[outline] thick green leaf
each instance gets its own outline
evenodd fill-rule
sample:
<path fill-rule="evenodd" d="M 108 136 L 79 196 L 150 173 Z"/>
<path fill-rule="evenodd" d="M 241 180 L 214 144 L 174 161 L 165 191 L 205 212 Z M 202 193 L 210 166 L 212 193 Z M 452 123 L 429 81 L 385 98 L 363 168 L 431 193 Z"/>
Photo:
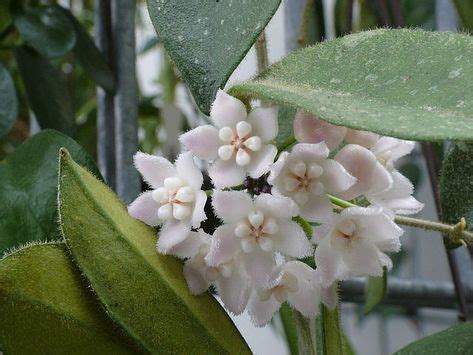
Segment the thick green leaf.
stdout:
<path fill-rule="evenodd" d="M 469 31 L 473 31 L 473 2 L 470 0 L 453 0 L 454 3 L 456 7 L 459 18 L 461 19 L 462 25 L 464 29 Z"/>
<path fill-rule="evenodd" d="M 44 240 L 53 240 L 59 237 L 57 218 L 57 196 L 58 166 L 57 155 L 60 147 L 67 147 L 76 160 L 86 166 L 98 176 L 100 175 L 91 157 L 72 139 L 58 132 L 50 130 L 44 130 L 26 141 L 4 160 L 0 164 L 0 257 L 6 250 L 31 241 Z"/>
<path fill-rule="evenodd" d="M 93 40 L 87 31 L 77 19 L 67 10 L 58 6 L 58 10 L 62 13 L 69 19 L 73 26 L 76 34 L 76 43 L 72 50 L 74 54 L 74 56 L 87 74 L 99 85 L 109 92 L 113 92 L 115 88 L 115 80 L 112 72 L 103 55 L 95 45 Z"/>
<path fill-rule="evenodd" d="M 0 261 L 0 333 L 0 348 L 8 354 L 93 354 L 130 354 L 138 352 L 131 348 L 129 339 L 125 340 L 98 304 L 91 293 L 83 283 L 79 273 L 68 258 L 63 245 L 55 244 L 29 246 Z"/>
<path fill-rule="evenodd" d="M 377 305 L 381 303 L 384 298 L 386 292 L 387 286 L 387 271 L 384 267 L 383 276 L 379 277 L 368 277 L 365 293 L 365 303 L 363 309 L 364 314 L 370 313 Z"/>
<path fill-rule="evenodd" d="M 4 1 L 0 1 L 0 32 L 4 31 L 11 23 L 12 22 L 11 15 L 9 10 L 10 4 L 10 0 L 2 0 Z"/>
<path fill-rule="evenodd" d="M 398 355 L 464 355 L 472 353 L 473 345 L 473 322 L 467 322 L 450 328 L 412 343 L 394 354 Z"/>
<path fill-rule="evenodd" d="M 7 134 L 10 130 L 15 122 L 17 117 L 18 103 L 14 83 L 10 75 L 4 66 L 0 63 L 0 138 Z"/>
<path fill-rule="evenodd" d="M 457 224 L 463 216 L 470 230 L 473 225 L 473 185 L 472 181 L 473 173 L 473 145 L 460 142 L 452 144 L 443 162 L 440 180 L 440 189 L 442 214 L 444 222 L 451 224 Z M 444 238 L 445 243 L 448 248 L 454 248 L 463 245 L 458 242 L 456 243 L 449 238 Z"/>
<path fill-rule="evenodd" d="M 294 316 L 294 310 L 286 303 L 284 303 L 279 310 L 279 313 L 287 343 L 291 355 L 295 355 L 299 354 L 298 349 L 298 337 L 295 317 Z"/>
<path fill-rule="evenodd" d="M 230 92 L 241 98 L 258 97 L 303 109 L 331 123 L 379 133 L 385 135 L 414 140 L 442 140 L 447 139 L 473 141 L 473 37 L 465 35 L 446 32 L 427 32 L 419 30 L 394 30 L 380 29 L 350 35 L 298 51 L 272 66 L 259 77 L 252 81 L 234 86 Z"/>
<path fill-rule="evenodd" d="M 276 138 L 276 142 L 278 146 L 282 144 L 289 138 L 294 136 L 293 123 L 296 112 L 294 108 L 287 106 L 280 106 L 278 113 L 278 135 Z"/>
<path fill-rule="evenodd" d="M 148 7 L 150 15 L 158 36 L 187 83 L 199 107 L 204 113 L 208 114 L 218 88 L 222 88 L 231 74 L 243 58 L 273 15 L 281 0 L 238 1 L 228 0 L 212 1 L 190 0 L 172 0 L 168 1 L 154 0 L 148 0 Z"/>
<path fill-rule="evenodd" d="M 51 65 L 48 60 L 29 48 L 24 47 L 18 47 L 15 51 L 15 55 L 18 65 L 29 103 L 36 116 L 41 128 L 52 128 L 70 135 L 74 134 L 74 116 L 72 104 L 72 98 L 68 86 L 62 73 Z"/>
<path fill-rule="evenodd" d="M 46 7 L 25 7 L 24 10 L 14 14 L 14 23 L 25 42 L 46 57 L 58 57 L 64 55 L 74 47 L 76 40 L 76 34 L 73 26 L 70 20 L 63 13 L 58 6 L 50 6 Z"/>
<path fill-rule="evenodd" d="M 192 296 L 189 292 L 182 274 L 182 263 L 174 257 L 158 255 L 156 251 L 156 232 L 151 228 L 129 216 L 126 209 L 111 190 L 74 162 L 66 151 L 61 150 L 59 204 L 61 229 L 72 255 L 113 320 L 124 328 L 145 348 L 151 352 L 168 353 L 218 353 L 249 353 L 248 347 L 225 312 L 209 293 L 199 296 Z"/>

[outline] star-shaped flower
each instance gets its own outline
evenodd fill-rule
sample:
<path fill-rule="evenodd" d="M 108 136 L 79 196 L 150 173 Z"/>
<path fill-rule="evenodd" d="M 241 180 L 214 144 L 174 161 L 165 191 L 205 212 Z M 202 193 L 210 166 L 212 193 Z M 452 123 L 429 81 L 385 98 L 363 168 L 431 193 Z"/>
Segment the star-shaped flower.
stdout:
<path fill-rule="evenodd" d="M 206 217 L 204 210 L 207 197 L 205 192 L 201 190 L 203 179 L 202 173 L 194 164 L 191 152 L 181 154 L 177 159 L 174 165 L 164 158 L 138 152 L 134 158 L 135 166 L 153 190 L 142 193 L 136 200 L 129 205 L 128 211 L 131 216 L 142 221 L 151 226 L 162 225 L 157 245 L 158 251 L 165 254 L 170 253 L 173 248 L 187 238 L 192 227 L 197 229 Z"/>
<path fill-rule="evenodd" d="M 277 115 L 277 108 L 255 108 L 247 115 L 245 104 L 219 89 L 211 110 L 210 117 L 214 125 L 206 125 L 198 127 L 182 135 L 180 139 L 184 146 L 201 159 L 213 161 L 209 168 L 209 174 L 216 188 L 223 188 L 241 184 L 247 175 L 253 178 L 257 178 L 267 172 L 277 153 L 276 147 L 271 143 L 277 135 L 278 130 Z"/>

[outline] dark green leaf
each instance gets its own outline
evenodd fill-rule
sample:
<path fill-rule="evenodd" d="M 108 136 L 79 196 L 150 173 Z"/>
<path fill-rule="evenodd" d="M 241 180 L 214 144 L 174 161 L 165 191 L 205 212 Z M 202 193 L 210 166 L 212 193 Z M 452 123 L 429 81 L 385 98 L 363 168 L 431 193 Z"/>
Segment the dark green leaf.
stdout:
<path fill-rule="evenodd" d="M 73 25 L 70 21 L 59 8 L 58 6 L 50 6 L 48 7 L 26 7 L 24 10 L 14 14 L 14 23 L 25 42 L 46 57 L 58 57 L 63 55 L 70 51 L 74 46 L 76 41 L 76 36 Z"/>
<path fill-rule="evenodd" d="M 278 113 L 278 135 L 276 139 L 276 142 L 278 146 L 294 135 L 293 127 L 293 123 L 296 112 L 294 108 L 287 106 L 280 106 Z"/>
<path fill-rule="evenodd" d="M 461 355 L 472 354 L 473 344 L 473 322 L 467 322 L 450 328 L 412 343 L 395 353 L 395 355 Z"/>
<path fill-rule="evenodd" d="M 2 32 L 10 25 L 12 21 L 11 16 L 9 9 L 10 5 L 10 0 L 4 0 L 0 1 L 0 32 Z"/>
<path fill-rule="evenodd" d="M 394 30 L 380 29 L 350 35 L 298 51 L 272 66 L 259 77 L 252 81 L 234 86 L 230 92 L 241 98 L 257 97 L 303 109 L 331 123 L 405 139 L 422 140 L 473 140 L 473 37 L 447 32 L 427 32 L 419 30 Z"/>
<path fill-rule="evenodd" d="M 462 25 L 464 29 L 469 31 L 473 31 L 473 2 L 470 0 L 453 0 L 454 3 L 456 7 L 458 15 L 462 23 Z"/>
<path fill-rule="evenodd" d="M 129 216 L 127 210 L 110 189 L 74 162 L 66 151 L 62 149 L 60 161 L 59 205 L 61 229 L 73 257 L 113 320 L 121 326 L 147 350 L 155 353 L 210 354 L 233 353 L 249 353 L 248 347 L 225 312 L 214 298 L 208 293 L 198 296 L 192 296 L 189 292 L 182 273 L 182 262 L 171 256 L 159 255 L 156 251 L 156 231 Z"/>
<path fill-rule="evenodd" d="M 26 47 L 18 47 L 15 51 L 15 55 L 30 106 L 35 114 L 41 128 L 52 128 L 70 135 L 74 134 L 74 115 L 72 105 L 72 99 L 67 84 L 63 75 L 60 71 L 52 66 L 47 59 L 34 51 Z"/>
<path fill-rule="evenodd" d="M 17 117 L 18 109 L 18 103 L 16 94 L 16 90 L 12 79 L 6 68 L 0 63 L 0 138 L 7 134 L 13 126 Z"/>
<path fill-rule="evenodd" d="M 83 149 L 72 139 L 58 132 L 50 130 L 44 130 L 26 141 L 4 160 L 0 164 L 0 256 L 8 249 L 16 247 L 22 244 L 37 240 L 53 240 L 59 237 L 57 218 L 57 182 L 58 178 L 57 167 L 57 155 L 60 147 L 67 147 L 76 159 L 86 166 L 99 177 L 100 175 L 93 161 Z"/>
<path fill-rule="evenodd" d="M 208 114 L 218 88 L 222 88 L 231 74 L 243 58 L 273 15 L 279 5 L 280 0 L 264 0 L 247 2 L 228 0 L 212 1 L 190 0 L 173 0 L 164 2 L 159 0 L 148 0 L 149 13 L 159 38 L 187 83 L 199 107 L 204 113 Z"/>
<path fill-rule="evenodd" d="M 463 216 L 470 230 L 473 225 L 473 145 L 460 142 L 452 144 L 443 162 L 440 180 L 441 209 L 444 222 L 451 224 L 457 224 Z M 461 243 L 452 241 L 450 237 L 443 240 L 448 248 L 454 248 L 462 245 Z"/>
<path fill-rule="evenodd" d="M 76 34 L 76 43 L 72 50 L 74 54 L 74 56 L 87 74 L 99 85 L 109 92 L 113 92 L 115 88 L 115 80 L 112 72 L 103 55 L 95 45 L 93 40 L 87 31 L 75 17 L 66 9 L 58 7 L 58 11 L 62 13 L 69 19 L 73 26 Z"/>
<path fill-rule="evenodd" d="M 387 271 L 384 267 L 383 276 L 379 277 L 368 277 L 365 293 L 365 303 L 363 309 L 364 314 L 369 314 L 375 307 L 381 303 L 384 298 L 386 292 L 387 286 Z"/>
<path fill-rule="evenodd" d="M 85 287 L 78 272 L 68 258 L 63 246 L 55 244 L 33 246 L 19 251 L 0 261 L 0 333 L 0 348 L 7 354 L 129 354 L 137 353 L 130 346 L 127 340 L 115 330 L 113 324 L 94 299 L 92 293 Z"/>

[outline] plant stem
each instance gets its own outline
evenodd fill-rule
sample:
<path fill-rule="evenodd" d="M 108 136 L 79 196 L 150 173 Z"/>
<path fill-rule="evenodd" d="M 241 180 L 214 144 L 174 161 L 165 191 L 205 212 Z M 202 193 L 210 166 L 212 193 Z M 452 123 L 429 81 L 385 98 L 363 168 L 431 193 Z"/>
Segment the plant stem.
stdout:
<path fill-rule="evenodd" d="M 283 151 L 290 147 L 292 145 L 296 142 L 296 140 L 294 136 L 290 136 L 283 142 L 278 146 L 278 155 Z"/>
<path fill-rule="evenodd" d="M 463 241 L 467 243 L 473 243 L 473 233 L 466 230 L 466 224 L 463 218 L 457 225 L 450 225 L 432 221 L 396 215 L 394 221 L 399 224 L 429 230 L 437 231 L 442 233 L 448 235 L 454 239 Z M 358 207 L 357 205 L 341 199 L 334 196 L 329 195 L 331 202 L 335 205 L 343 208 L 354 207 Z"/>
<path fill-rule="evenodd" d="M 268 66 L 269 61 L 268 60 L 268 56 L 266 40 L 265 31 L 263 30 L 257 40 L 255 45 L 257 60 L 257 66 L 258 74 L 259 74 L 265 70 Z"/>
<path fill-rule="evenodd" d="M 298 350 L 299 354 L 317 355 L 315 337 L 315 320 L 304 317 L 299 311 L 294 310 L 294 315 L 296 326 L 298 338 Z"/>

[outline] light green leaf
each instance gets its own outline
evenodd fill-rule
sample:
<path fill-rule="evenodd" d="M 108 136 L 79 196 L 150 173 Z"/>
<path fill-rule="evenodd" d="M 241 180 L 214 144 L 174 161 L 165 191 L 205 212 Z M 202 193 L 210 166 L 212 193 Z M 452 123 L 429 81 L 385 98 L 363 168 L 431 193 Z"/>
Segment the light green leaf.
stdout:
<path fill-rule="evenodd" d="M 17 47 L 15 51 L 15 56 L 25 89 L 28 101 L 42 129 L 48 128 L 52 128 L 72 136 L 75 130 L 74 126 L 74 114 L 72 104 L 72 98 L 68 86 L 62 73 L 51 65 L 48 60 L 28 47 Z"/>
<path fill-rule="evenodd" d="M 243 99 L 257 97 L 303 109 L 331 123 L 379 133 L 385 135 L 414 140 L 473 140 L 473 38 L 467 35 L 444 32 L 427 32 L 419 30 L 394 30 L 380 29 L 350 35 L 301 50 L 270 66 L 268 70 L 254 80 L 233 87 L 229 92 Z"/>
<path fill-rule="evenodd" d="M 63 245 L 51 244 L 47 245 L 38 245 L 23 249 L 0 261 L 0 349 L 8 354 L 130 354 L 138 352 L 130 346 L 130 341 L 118 330 L 97 303 L 92 294 L 83 283 L 80 275 L 67 256 Z"/>
<path fill-rule="evenodd" d="M 457 224 L 463 216 L 465 218 L 467 225 L 470 230 L 473 225 L 473 186 L 472 182 L 473 170 L 473 145 L 460 142 L 452 144 L 443 162 L 440 180 L 440 191 L 442 215 L 443 221 L 450 224 Z M 463 245 L 459 242 L 455 242 L 450 238 L 444 238 L 445 245 L 449 248 L 454 248 Z"/>
<path fill-rule="evenodd" d="M 10 130 L 13 126 L 15 122 L 17 117 L 18 103 L 16 94 L 16 90 L 12 79 L 6 68 L 0 63 L 0 138 L 6 135 Z"/>
<path fill-rule="evenodd" d="M 382 277 L 369 277 L 366 285 L 365 296 L 365 303 L 363 309 L 364 314 L 368 314 L 379 304 L 383 301 L 386 292 L 387 286 L 387 272 L 386 268 L 384 268 Z"/>
<path fill-rule="evenodd" d="M 89 173 L 74 162 L 66 151 L 62 149 L 60 161 L 59 205 L 61 229 L 73 257 L 112 319 L 123 328 L 150 352 L 196 354 L 249 353 L 249 349 L 228 316 L 214 298 L 208 293 L 198 296 L 192 296 L 189 292 L 182 273 L 182 264 L 177 258 L 156 254 L 156 232 L 151 228 L 129 216 L 125 207 L 107 186 L 98 181 Z"/>
<path fill-rule="evenodd" d="M 77 19 L 67 10 L 58 6 L 58 11 L 64 14 L 64 16 L 68 18 L 72 24 L 76 34 L 76 43 L 72 50 L 74 54 L 74 56 L 87 74 L 99 85 L 109 92 L 113 92 L 115 88 L 115 80 L 112 72 L 104 56 L 95 45 L 93 40 L 87 31 Z"/>
<path fill-rule="evenodd" d="M 453 0 L 454 5 L 455 4 L 457 11 L 457 13 L 461 21 L 462 25 L 464 29 L 469 31 L 473 31 L 473 2 L 470 0 Z"/>
<path fill-rule="evenodd" d="M 98 176 L 100 175 L 92 159 L 81 146 L 72 139 L 58 132 L 50 130 L 44 130 L 26 141 L 4 160 L 0 164 L 0 257 L 7 250 L 32 241 L 45 240 L 53 240 L 59 237 L 57 218 L 57 210 L 58 152 L 61 147 L 67 147 L 76 160 L 86 166 Z"/>
<path fill-rule="evenodd" d="M 188 0 L 172 0 L 168 1 L 148 0 L 148 9 L 159 39 L 161 41 L 187 83 L 199 107 L 204 113 L 208 114 L 218 88 L 222 88 L 231 74 L 243 58 L 273 15 L 281 0 L 239 1 L 226 0 L 214 1 Z"/>
<path fill-rule="evenodd" d="M 71 22 L 57 6 L 39 7 L 32 7 L 26 6 L 23 10 L 14 14 L 14 24 L 27 44 L 35 49 L 44 56 L 49 58 L 62 56 L 74 47 L 76 40 L 76 34 L 73 26 Z"/>
<path fill-rule="evenodd" d="M 412 343 L 395 353 L 395 355 L 460 355 L 471 354 L 473 347 L 473 322 L 467 322 L 450 328 Z"/>

